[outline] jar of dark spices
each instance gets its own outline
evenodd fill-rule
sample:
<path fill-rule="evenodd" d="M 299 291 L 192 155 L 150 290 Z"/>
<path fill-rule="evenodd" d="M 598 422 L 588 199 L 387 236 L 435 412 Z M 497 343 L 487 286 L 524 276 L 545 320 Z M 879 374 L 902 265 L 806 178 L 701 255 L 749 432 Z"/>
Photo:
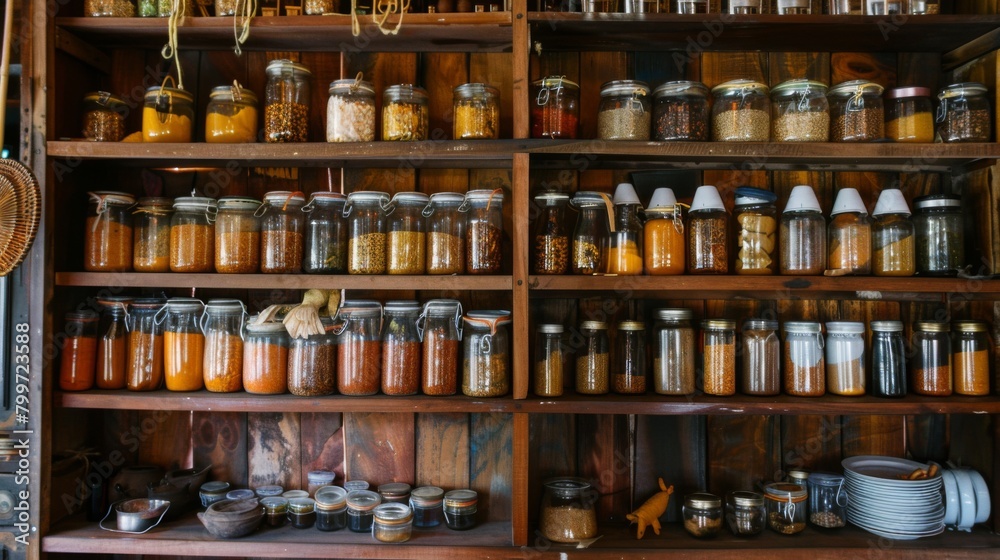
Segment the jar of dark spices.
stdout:
<path fill-rule="evenodd" d="M 655 313 L 656 321 L 653 332 L 653 383 L 655 393 L 669 395 L 688 395 L 695 392 L 696 373 L 695 368 L 695 334 L 691 321 L 694 313 L 689 309 L 657 309 Z"/>
<path fill-rule="evenodd" d="M 579 85 L 567 79 L 563 76 L 550 76 L 532 83 L 531 99 L 535 100 L 531 105 L 531 116 L 532 138 L 576 139 L 578 135 L 579 127 Z"/>
<path fill-rule="evenodd" d="M 736 389 L 735 334 L 735 321 L 723 319 L 701 321 L 701 350 L 703 369 L 702 391 L 707 395 L 720 396 L 729 396 L 735 394 Z"/>
<path fill-rule="evenodd" d="M 735 261 L 736 273 L 750 275 L 771 275 L 778 269 L 778 223 L 775 202 L 778 196 L 769 191 L 751 187 L 737 187 L 736 192 L 735 203 L 733 211 L 737 253 Z"/>
<path fill-rule="evenodd" d="M 880 397 L 903 397 L 906 393 L 906 364 L 905 349 L 903 337 L 903 324 L 899 321 L 871 321 L 870 327 L 872 335 L 871 340 L 871 352 L 870 391 L 872 395 Z"/>
<path fill-rule="evenodd" d="M 467 530 L 476 527 L 476 516 L 478 508 L 478 492 L 469 489 L 451 490 L 444 495 L 443 512 L 447 528 L 454 530 Z"/>
<path fill-rule="evenodd" d="M 646 390 L 646 379 L 647 375 L 646 354 L 645 325 L 641 321 L 621 321 L 618 327 L 618 331 L 615 338 L 615 350 L 612 360 L 611 374 L 613 379 L 615 392 L 621 394 L 643 394 Z"/>
<path fill-rule="evenodd" d="M 504 195 L 502 189 L 494 190 L 473 190 L 468 192 L 462 209 L 467 211 L 466 248 L 466 272 L 470 274 L 497 274 L 501 271 L 503 228 L 503 203 Z"/>
<path fill-rule="evenodd" d="M 548 397 L 562 396 L 565 376 L 565 355 L 562 340 L 564 329 L 561 324 L 539 324 L 536 329 L 537 333 L 535 347 L 534 372 L 534 392 L 537 396 Z"/>
<path fill-rule="evenodd" d="M 726 274 L 728 270 L 728 216 L 718 190 L 713 186 L 702 186 L 697 189 L 689 212 L 688 235 L 687 268 L 689 274 Z"/>
<path fill-rule="evenodd" d="M 911 344 L 913 357 L 910 362 L 912 381 L 911 385 L 915 394 L 931 396 L 950 396 L 953 391 L 952 354 L 948 323 L 929 321 L 919 321 L 914 323 Z"/>
<path fill-rule="evenodd" d="M 464 318 L 464 329 L 462 334 L 464 355 L 463 364 L 462 391 L 466 396 L 477 397 L 498 397 L 506 395 L 510 389 L 510 370 L 509 327 L 511 323 L 510 312 L 503 310 L 470 312 Z"/>
<path fill-rule="evenodd" d="M 382 503 L 391 503 L 408 504 L 410 496 L 411 487 L 408 483 L 400 482 L 393 482 L 379 485 L 378 491 L 382 499 Z"/>
<path fill-rule="evenodd" d="M 382 348 L 380 337 L 382 318 L 382 305 L 374 301 L 357 300 L 344 302 L 339 315 L 344 322 L 338 335 L 339 341 L 337 366 L 338 378 L 338 391 L 344 395 L 359 396 L 377 394 L 381 385 L 382 357 Z"/>
<path fill-rule="evenodd" d="M 442 192 L 431 194 L 427 205 L 423 211 L 423 215 L 427 220 L 426 273 L 434 275 L 461 274 L 465 272 L 465 259 L 466 253 L 465 244 L 466 214 L 461 211 L 465 198 L 461 193 Z"/>
<path fill-rule="evenodd" d="M 966 82 L 951 85 L 943 89 L 938 95 L 939 104 L 936 119 L 942 142 L 990 142 L 992 135 L 992 117 L 986 88 L 982 83 Z"/>
<path fill-rule="evenodd" d="M 456 394 L 458 388 L 459 352 L 462 324 L 462 306 L 458 300 L 446 299 L 436 299 L 425 302 L 418 324 L 422 326 L 423 354 L 421 373 L 421 387 L 423 394 L 435 396 L 444 396 Z"/>
<path fill-rule="evenodd" d="M 583 342 L 576 360 L 576 392 L 583 394 L 604 394 L 608 392 L 609 372 L 609 339 L 607 331 L 607 323 L 600 321 L 584 321 L 580 327 L 580 333 L 583 338 Z"/>
<path fill-rule="evenodd" d="M 781 389 L 780 362 L 780 341 L 777 333 L 778 325 L 777 321 L 752 319 L 744 323 L 742 333 L 742 344 L 740 389 L 743 394 L 759 396 L 770 396 L 779 394 Z"/>
<path fill-rule="evenodd" d="M 347 528 L 353 532 L 362 533 L 371 532 L 374 520 L 374 510 L 381 502 L 381 496 L 376 492 L 369 490 L 353 490 L 348 493 L 346 498 L 347 506 Z"/>
<path fill-rule="evenodd" d="M 649 96 L 650 90 L 646 83 L 635 80 L 615 80 L 604 83 L 601 88 L 601 101 L 598 113 L 598 138 L 605 140 L 649 140 L 650 136 L 651 109 Z"/>
<path fill-rule="evenodd" d="M 310 85 L 312 74 L 304 65 L 286 59 L 272 60 L 265 69 L 268 80 L 265 92 L 266 96 L 264 129 L 266 143 L 305 142 L 309 140 Z"/>
<path fill-rule="evenodd" d="M 709 137 L 709 90 L 703 83 L 691 81 L 671 81 L 658 86 L 653 93 L 653 139 L 659 141 L 707 141 Z"/>
<path fill-rule="evenodd" d="M 923 276 L 954 276 L 966 266 L 964 230 L 964 218 L 961 208 L 961 198 L 951 195 L 942 194 L 919 197 L 914 200 L 915 213 L 913 217 L 915 240 L 916 274 Z"/>
<path fill-rule="evenodd" d="M 777 142 L 826 142 L 829 137 L 829 104 L 826 96 L 827 86 L 821 82 L 804 79 L 792 79 L 784 82 L 774 87 L 771 94 L 772 122 L 772 139 Z"/>
<path fill-rule="evenodd" d="M 310 498 L 294 498 L 288 500 L 288 517 L 292 526 L 299 529 L 306 529 L 311 528 L 316 522 L 315 501 Z"/>
<path fill-rule="evenodd" d="M 260 500 L 261 507 L 263 506 L 265 513 L 265 523 L 270 527 L 280 527 L 284 526 L 288 518 L 288 499 L 278 496 L 273 497 L 267 497 Z"/>
<path fill-rule="evenodd" d="M 991 344 L 986 322 L 976 321 L 957 321 L 952 324 L 952 361 L 954 392 L 960 395 L 985 396 L 989 394 L 991 373 L 990 362 Z"/>
<path fill-rule="evenodd" d="M 569 237 L 568 232 L 565 228 L 565 208 L 569 198 L 568 194 L 551 192 L 537 195 L 534 199 L 539 211 L 535 219 L 533 242 L 533 262 L 532 270 L 534 274 L 565 274 L 569 268 Z"/>
<path fill-rule="evenodd" d="M 312 194 L 309 201 L 302 209 L 306 213 L 305 224 L 305 240 L 303 267 L 304 272 L 312 274 L 341 274 L 347 272 L 347 223 L 343 215 L 347 197 L 340 193 L 321 191 Z"/>
<path fill-rule="evenodd" d="M 336 337 L 333 333 L 334 326 L 331 320 L 325 318 L 322 322 L 325 333 L 311 335 L 306 338 L 292 338 L 289 345 L 287 370 L 288 374 L 288 391 L 294 395 L 308 397 L 320 396 L 332 394 L 336 388 Z"/>
<path fill-rule="evenodd" d="M 417 301 L 387 301 L 384 308 L 385 317 L 382 336 L 382 392 L 387 395 L 413 395 L 419 391 L 421 375 L 421 330 L 418 325 L 421 309 Z"/>
<path fill-rule="evenodd" d="M 811 186 L 800 185 L 793 188 L 781 217 L 779 238 L 780 268 L 782 275 L 821 275 L 826 268 L 826 221 L 822 214 L 820 204 Z"/>
<path fill-rule="evenodd" d="M 831 118 L 830 142 L 870 142 L 881 140 L 884 135 L 884 114 L 882 98 L 883 86 L 864 80 L 853 80 L 836 85 L 830 89 L 829 94 Z"/>
<path fill-rule="evenodd" d="M 722 83 L 712 89 L 713 102 L 712 113 L 712 122 L 713 140 L 721 142 L 766 142 L 770 139 L 771 123 L 769 89 L 765 84 L 749 79 L 739 79 Z"/>
<path fill-rule="evenodd" d="M 572 238 L 572 263 L 571 268 L 573 274 L 593 274 L 605 272 L 607 268 L 606 255 L 606 245 L 609 234 L 609 225 L 614 221 L 611 200 L 601 193 L 589 191 L 577 191 L 569 204 L 579 212 Z"/>

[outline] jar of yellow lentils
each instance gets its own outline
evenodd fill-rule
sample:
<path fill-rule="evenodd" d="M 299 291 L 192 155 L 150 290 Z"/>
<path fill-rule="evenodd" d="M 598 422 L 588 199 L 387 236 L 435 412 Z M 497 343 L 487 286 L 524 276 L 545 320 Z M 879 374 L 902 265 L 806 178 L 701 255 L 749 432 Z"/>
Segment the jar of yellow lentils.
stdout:
<path fill-rule="evenodd" d="M 192 141 L 192 125 L 194 117 L 193 95 L 183 89 L 157 86 L 148 89 L 145 95 L 142 120 L 142 132 L 143 142 L 168 143 L 188 143 Z"/>

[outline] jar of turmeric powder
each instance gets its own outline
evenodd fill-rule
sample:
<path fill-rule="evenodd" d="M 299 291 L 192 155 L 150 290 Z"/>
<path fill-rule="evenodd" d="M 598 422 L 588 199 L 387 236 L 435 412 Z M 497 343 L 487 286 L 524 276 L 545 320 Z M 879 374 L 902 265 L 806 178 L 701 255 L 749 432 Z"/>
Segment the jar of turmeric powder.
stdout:
<path fill-rule="evenodd" d="M 139 200 L 133 213 L 134 229 L 133 269 L 138 272 L 170 272 L 170 225 L 173 212 L 172 205 L 172 199 L 163 197 L 144 197 Z"/>
<path fill-rule="evenodd" d="M 287 372 L 289 337 L 284 325 L 280 322 L 270 322 L 258 325 L 248 324 L 246 328 L 243 361 L 243 387 L 248 393 L 263 394 L 281 394 L 287 392 Z"/>
<path fill-rule="evenodd" d="M 226 85 L 213 88 L 210 94 L 210 98 L 206 111 L 205 142 L 210 143 L 251 143 L 257 140 L 258 123 L 257 98 L 252 92 L 236 85 Z"/>
<path fill-rule="evenodd" d="M 59 383 L 60 390 L 68 391 L 83 391 L 91 388 L 94 383 L 96 356 L 98 315 L 91 311 L 82 311 L 66 313 L 65 333 L 66 335 L 62 350 Z"/>
<path fill-rule="evenodd" d="M 84 233 L 84 270 L 92 272 L 119 272 L 131 270 L 133 258 L 133 224 L 132 209 L 136 199 L 128 193 L 107 191 L 88 192 L 89 204 Z"/>
<path fill-rule="evenodd" d="M 96 388 L 100 389 L 111 390 L 123 389 L 126 385 L 126 371 L 127 343 L 128 335 L 126 323 L 126 309 L 132 298 L 126 297 L 108 297 L 97 301 L 103 307 L 98 328 L 98 340 L 95 383 Z"/>
<path fill-rule="evenodd" d="M 207 302 L 200 324 L 205 337 L 203 372 L 205 388 L 212 392 L 236 392 L 242 389 L 244 343 L 242 333 L 246 312 L 241 301 L 234 299 L 214 299 Z"/>
<path fill-rule="evenodd" d="M 954 321 L 952 325 L 952 360 L 953 388 L 955 394 L 981 396 L 989 394 L 991 373 L 990 362 L 990 356 L 991 344 L 986 322 L 978 321 Z"/>
<path fill-rule="evenodd" d="M 161 312 L 164 323 L 164 375 L 166 388 L 171 391 L 196 391 L 203 387 L 204 336 L 199 325 L 204 306 L 200 300 L 193 298 L 170 298 Z"/>
<path fill-rule="evenodd" d="M 209 198 L 192 196 L 176 198 L 174 202 L 175 213 L 171 220 L 170 241 L 170 268 L 171 272 L 196 273 L 212 272 L 214 268 L 214 223 L 217 210 L 216 200 Z"/>
<path fill-rule="evenodd" d="M 156 320 L 156 316 L 165 303 L 163 299 L 150 298 L 132 300 L 130 314 L 127 319 L 127 325 L 129 330 L 127 368 L 127 389 L 134 391 L 150 391 L 159 389 L 163 379 L 163 323 Z"/>
<path fill-rule="evenodd" d="M 192 123 L 194 119 L 193 95 L 183 89 L 155 86 L 148 89 L 145 95 L 142 122 L 142 130 L 143 142 L 176 143 L 190 143 L 192 139 Z"/>

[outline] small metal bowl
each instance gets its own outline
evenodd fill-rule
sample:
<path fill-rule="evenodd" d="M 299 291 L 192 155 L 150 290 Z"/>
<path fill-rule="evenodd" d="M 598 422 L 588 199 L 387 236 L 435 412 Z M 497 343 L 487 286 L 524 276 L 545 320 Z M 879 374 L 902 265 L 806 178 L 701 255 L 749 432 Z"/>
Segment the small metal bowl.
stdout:
<path fill-rule="evenodd" d="M 146 531 L 156 523 L 164 512 L 170 505 L 170 501 L 153 499 L 132 499 L 120 503 L 115 506 L 118 531 L 133 532 L 137 533 Z"/>

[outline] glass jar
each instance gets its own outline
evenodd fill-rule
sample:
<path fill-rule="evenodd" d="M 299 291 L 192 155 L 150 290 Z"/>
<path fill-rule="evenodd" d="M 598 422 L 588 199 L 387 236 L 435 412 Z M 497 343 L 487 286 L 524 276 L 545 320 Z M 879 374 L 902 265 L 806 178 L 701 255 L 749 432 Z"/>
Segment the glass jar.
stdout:
<path fill-rule="evenodd" d="M 653 139 L 659 141 L 707 141 L 709 137 L 709 90 L 703 83 L 691 81 L 669 81 L 656 88 L 653 93 L 653 114 L 652 119 Z"/>
<path fill-rule="evenodd" d="M 413 516 L 412 512 L 408 505 L 396 503 L 382 503 L 373 510 L 374 519 L 373 536 L 377 541 L 387 543 L 400 543 L 408 541 L 411 537 Z"/>
<path fill-rule="evenodd" d="M 423 215 L 427 220 L 426 273 L 434 275 L 460 274 L 465 272 L 465 236 L 466 216 L 461 210 L 465 197 L 458 193 L 443 192 L 431 194 L 427 206 L 423 211 Z"/>
<path fill-rule="evenodd" d="M 423 358 L 421 370 L 421 387 L 423 394 L 435 396 L 445 396 L 454 394 L 458 391 L 457 376 L 459 369 L 459 347 L 462 331 L 462 308 L 459 300 L 438 299 L 425 302 L 418 325 L 422 328 L 423 346 Z"/>
<path fill-rule="evenodd" d="M 412 395 L 417 393 L 421 384 L 421 344 L 422 334 L 418 322 L 421 312 L 420 304 L 415 301 L 387 301 L 384 308 L 385 319 L 382 336 L 382 361 L 381 384 L 382 392 L 387 395 Z M 457 366 L 457 356 L 452 365 Z M 457 351 L 457 341 L 455 347 Z"/>
<path fill-rule="evenodd" d="M 338 316 L 345 321 L 339 333 L 338 366 L 338 391 L 344 395 L 359 396 L 378 394 L 381 385 L 382 357 L 382 347 L 380 339 L 383 317 L 382 305 L 374 301 L 357 300 L 344 302 Z"/>
<path fill-rule="evenodd" d="M 844 476 L 824 473 L 811 473 L 808 479 L 808 492 L 809 520 L 812 524 L 822 528 L 828 529 L 844 527 L 847 521 L 848 494 L 846 489 Z"/>
<path fill-rule="evenodd" d="M 498 397 L 506 395 L 510 389 L 509 356 L 509 326 L 512 321 L 508 310 L 470 312 L 464 317 L 465 329 L 462 336 L 464 356 L 463 367 L 462 392 L 468 397 Z"/>
<path fill-rule="evenodd" d="M 609 234 L 606 241 L 607 269 L 608 274 L 623 275 L 641 275 L 643 270 L 643 225 L 639 213 L 642 209 L 641 205 L 632 185 L 628 183 L 622 183 L 617 186 L 613 201 L 614 205 L 614 231 Z"/>
<path fill-rule="evenodd" d="M 881 397 L 903 397 L 906 393 L 906 366 L 905 349 L 903 337 L 903 324 L 899 321 L 872 321 L 869 326 L 872 332 L 871 345 L 871 395 Z"/>
<path fill-rule="evenodd" d="M 151 391 L 159 389 L 163 379 L 163 323 L 156 320 L 156 315 L 166 302 L 161 299 L 134 299 L 130 305 L 130 312 L 126 319 L 129 332 L 127 372 L 127 389 L 131 391 Z"/>
<path fill-rule="evenodd" d="M 745 491 L 735 491 L 730 493 L 727 499 L 727 506 L 726 519 L 733 534 L 739 536 L 753 536 L 761 533 L 765 527 L 766 509 L 763 496 L 755 492 Z"/>
<path fill-rule="evenodd" d="M 647 375 L 645 329 L 644 323 L 637 321 L 623 321 L 619 324 L 615 344 L 611 372 L 614 383 L 614 392 L 621 394 L 643 394 L 646 390 L 646 379 Z"/>
<path fill-rule="evenodd" d="M 245 308 L 241 301 L 233 299 L 214 299 L 207 302 L 201 324 L 205 339 L 204 360 L 203 371 L 205 387 L 209 392 L 236 392 L 242 390 L 244 344 L 243 331 L 246 315 Z"/>
<path fill-rule="evenodd" d="M 454 124 L 453 135 L 455 140 L 482 139 L 499 139 L 500 128 L 499 105 L 500 93 L 498 89 L 490 85 L 481 83 L 468 83 L 454 88 L 453 94 L 454 116 Z"/>
<path fill-rule="evenodd" d="M 475 527 L 478 502 L 478 492 L 468 489 L 451 490 L 444 495 L 443 512 L 446 525 L 450 530 L 467 530 Z"/>
<path fill-rule="evenodd" d="M 260 500 L 261 507 L 263 506 L 265 513 L 264 519 L 266 524 L 271 527 L 283 527 L 287 521 L 288 503 L 288 499 L 278 496 L 273 497 L 267 497 Z"/>
<path fill-rule="evenodd" d="M 466 272 L 470 274 L 497 274 L 501 272 L 503 228 L 503 205 L 504 193 L 499 189 L 494 190 L 476 190 L 468 191 L 465 202 L 461 208 L 467 211 L 466 248 Z"/>
<path fill-rule="evenodd" d="M 809 496 L 805 488 L 797 484 L 783 483 L 778 482 L 765 485 L 764 492 L 768 518 L 768 524 L 771 529 L 780 534 L 790 535 L 801 532 L 806 527 L 807 507 L 806 501 Z"/>
<path fill-rule="evenodd" d="M 174 213 L 171 219 L 170 238 L 170 268 L 171 272 L 196 273 L 212 272 L 214 268 L 214 222 L 217 211 L 217 202 L 211 198 L 191 196 L 192 197 L 179 197 L 174 200 Z"/>
<path fill-rule="evenodd" d="M 761 14 L 761 0 L 729 0 L 728 5 L 728 14 L 752 15 Z"/>
<path fill-rule="evenodd" d="M 608 392 L 609 372 L 609 339 L 607 331 L 607 323 L 600 321 L 584 321 L 580 328 L 580 333 L 583 338 L 583 342 L 576 360 L 576 392 L 583 394 L 604 394 Z"/>
<path fill-rule="evenodd" d="M 844 188 L 839 192 L 831 214 L 828 230 L 828 251 L 827 266 L 832 270 L 837 271 L 841 274 L 866 275 L 871 273 L 871 223 L 867 211 L 856 190 L 851 188 Z"/>
<path fill-rule="evenodd" d="M 280 322 L 255 325 L 249 323 L 246 327 L 243 364 L 243 387 L 246 392 L 256 394 L 281 394 L 287 391 L 287 373 L 289 337 L 284 325 Z"/>
<path fill-rule="evenodd" d="M 537 396 L 548 397 L 562 396 L 563 392 L 565 363 L 562 340 L 564 329 L 561 324 L 539 324 L 536 329 L 537 333 L 535 347 L 534 374 L 534 391 Z"/>
<path fill-rule="evenodd" d="M 223 481 L 210 481 L 202 484 L 199 489 L 199 497 L 202 507 L 206 508 L 214 503 L 224 500 L 231 489 L 230 483 Z M 282 509 L 282 517 L 285 518 L 285 511 Z"/>
<path fill-rule="evenodd" d="M 303 255 L 303 234 L 305 218 L 302 209 L 305 203 L 305 198 L 301 193 L 286 191 L 274 191 L 266 193 L 263 204 L 255 215 L 261 217 L 261 249 L 260 268 L 262 273 L 271 273 L 292 274 L 301 272 Z"/>
<path fill-rule="evenodd" d="M 898 189 L 886 189 L 880 195 L 873 213 L 874 223 L 872 227 L 872 273 L 877 276 L 912 276 L 916 271 L 914 225 L 902 194 Z"/>
<path fill-rule="evenodd" d="M 564 193 L 549 192 L 537 195 L 534 199 L 539 209 L 539 213 L 535 219 L 532 270 L 532 274 L 565 274 L 569 268 L 569 236 L 565 226 L 565 209 L 570 197 Z"/>
<path fill-rule="evenodd" d="M 343 529 L 347 527 L 347 507 L 346 502 L 347 490 L 337 486 L 325 486 L 317 490 L 315 496 L 316 528 L 320 531 L 329 532 Z"/>
<path fill-rule="evenodd" d="M 604 83 L 601 88 L 601 99 L 597 121 L 599 139 L 608 140 L 650 140 L 651 106 L 649 97 L 650 89 L 646 83 L 635 80 L 615 80 Z"/>
<path fill-rule="evenodd" d="M 986 94 L 988 89 L 981 83 L 967 82 L 953 84 L 946 87 L 938 94 L 939 104 L 936 117 L 939 133 L 943 142 L 990 142 L 992 137 L 992 118 L 990 104 Z"/>
<path fill-rule="evenodd" d="M 288 500 L 288 504 L 287 508 L 289 520 L 292 526 L 298 529 L 306 529 L 312 527 L 315 523 L 316 519 L 315 506 L 315 501 L 310 498 L 293 498 Z"/>
<path fill-rule="evenodd" d="M 252 92 L 236 85 L 225 85 L 212 88 L 206 112 L 205 139 L 206 143 L 252 143 L 257 141 L 258 131 L 258 121 L 257 98 Z"/>
<path fill-rule="evenodd" d="M 688 215 L 688 237 L 687 270 L 688 274 L 727 274 L 729 261 L 728 250 L 728 216 L 717 190 L 714 186 L 702 186 L 697 190 Z"/>
<path fill-rule="evenodd" d="M 685 270 L 685 231 L 682 214 L 682 207 L 676 204 L 671 206 L 663 206 L 646 209 L 646 220 L 643 227 L 644 237 L 644 268 L 647 275 L 676 275 L 683 274 Z"/>
<path fill-rule="evenodd" d="M 253 488 L 253 491 L 258 498 L 275 497 L 280 497 L 284 491 L 283 487 L 276 485 L 264 485 Z"/>
<path fill-rule="evenodd" d="M 338 13 L 334 3 L 334 0 L 304 0 L 303 5 L 303 13 L 306 15 L 323 15 L 325 14 Z"/>
<path fill-rule="evenodd" d="M 99 315 L 91 311 L 67 312 L 65 319 L 65 338 L 62 348 L 59 381 L 59 388 L 64 391 L 80 391 L 87 390 L 93 387 L 95 379 L 97 352 L 97 332 Z"/>
<path fill-rule="evenodd" d="M 655 311 L 656 321 L 653 334 L 654 345 L 653 350 L 653 383 L 655 393 L 669 395 L 689 395 L 695 393 L 695 341 L 694 330 L 691 324 L 693 313 L 690 309 L 659 309 Z"/>
<path fill-rule="evenodd" d="M 309 496 L 315 498 L 316 492 L 321 488 L 329 486 L 332 484 L 336 476 L 334 472 L 325 470 L 314 470 L 307 473 L 307 491 Z"/>
<path fill-rule="evenodd" d="M 372 142 L 375 137 L 375 92 L 371 82 L 354 79 L 340 79 L 332 82 L 329 87 L 329 95 L 327 109 L 326 142 Z"/>
<path fill-rule="evenodd" d="M 863 15 L 864 2 L 858 2 L 851 0 L 827 0 L 826 6 L 827 8 L 826 13 L 830 15 Z"/>
<path fill-rule="evenodd" d="M 735 394 L 736 386 L 735 363 L 735 321 L 722 319 L 702 321 L 701 328 L 703 371 L 703 391 L 706 395 L 721 396 L 729 396 Z"/>
<path fill-rule="evenodd" d="M 214 248 L 215 270 L 219 273 L 257 273 L 260 262 L 260 221 L 254 214 L 261 206 L 261 202 L 255 199 L 239 196 L 226 196 L 218 200 L 218 211 L 215 224 L 215 239 Z"/>
<path fill-rule="evenodd" d="M 336 337 L 333 333 L 333 320 L 325 319 L 321 321 L 325 332 L 311 335 L 305 338 L 291 338 L 289 345 L 287 371 L 289 392 L 297 396 L 312 397 L 332 394 L 336 388 Z"/>
<path fill-rule="evenodd" d="M 411 490 L 411 486 L 407 483 L 401 482 L 392 482 L 379 485 L 378 491 L 382 499 L 383 504 L 387 503 L 408 504 Z"/>
<path fill-rule="evenodd" d="M 864 0 L 865 11 L 865 15 L 878 15 L 882 16 L 889 15 L 904 15 L 904 0 Z"/>
<path fill-rule="evenodd" d="M 966 267 L 964 231 L 964 218 L 961 209 L 961 199 L 957 196 L 941 194 L 924 196 L 914 199 L 915 213 L 913 217 L 915 236 L 916 274 L 926 276 L 953 276 Z"/>
<path fill-rule="evenodd" d="M 930 96 L 930 89 L 925 87 L 907 87 L 891 89 L 885 93 L 885 99 L 889 102 L 885 108 L 885 134 L 888 139 L 897 142 L 921 142 L 926 143 L 933 142 L 935 137 L 933 108 Z"/>
<path fill-rule="evenodd" d="M 789 395 L 806 397 L 823 396 L 826 391 L 824 343 L 820 324 L 815 322 L 787 322 L 784 324 L 785 336 L 783 352 L 785 392 Z"/>
<path fill-rule="evenodd" d="M 728 142 L 767 142 L 770 137 L 770 103 L 768 87 L 762 83 L 747 79 L 727 81 L 713 88 L 712 93 L 714 101 L 712 109 L 712 128 L 714 140 Z"/>
<path fill-rule="evenodd" d="M 142 118 L 142 132 L 143 142 L 178 143 L 190 143 L 192 139 L 192 125 L 194 118 L 193 96 L 183 89 L 154 86 L 146 90 Z"/>
<path fill-rule="evenodd" d="M 126 130 L 125 119 L 128 109 L 123 99 L 108 92 L 99 91 L 87 93 L 84 97 L 83 104 L 83 137 L 89 140 L 105 142 L 117 142 L 124 138 Z"/>
<path fill-rule="evenodd" d="M 312 74 L 305 66 L 286 59 L 272 60 L 265 69 L 268 80 L 266 87 L 264 132 L 267 143 L 304 142 L 309 140 L 310 85 Z"/>
<path fill-rule="evenodd" d="M 800 185 L 793 188 L 781 217 L 779 241 L 781 275 L 822 275 L 826 268 L 826 223 L 814 191 L 810 186 Z"/>
<path fill-rule="evenodd" d="M 931 396 L 950 396 L 953 391 L 952 350 L 948 323 L 928 321 L 918 321 L 913 324 L 913 329 L 911 345 L 913 357 L 910 361 L 913 391 L 917 394 Z"/>
<path fill-rule="evenodd" d="M 428 139 L 429 121 L 428 93 L 422 88 L 412 85 L 405 84 L 389 86 L 383 93 L 382 117 L 382 141 L 420 141 Z"/>
<path fill-rule="evenodd" d="M 170 272 L 170 228 L 173 202 L 170 198 L 156 197 L 141 197 L 133 210 L 134 233 L 133 261 L 132 266 L 136 272 Z"/>
<path fill-rule="evenodd" d="M 776 205 L 777 195 L 769 191 L 750 187 L 738 187 L 736 191 L 735 204 L 733 211 L 737 253 L 735 261 L 736 273 L 750 275 L 770 275 L 776 273 L 778 257 L 778 222 Z"/>
<path fill-rule="evenodd" d="M 683 524 L 688 533 L 697 538 L 707 538 L 714 537 L 720 533 L 723 523 L 723 517 L 721 499 L 714 495 L 706 493 L 694 493 L 686 496 L 682 508 Z"/>
<path fill-rule="evenodd" d="M 356 490 L 367 490 L 369 487 L 369 482 L 362 480 L 352 480 L 344 482 L 344 487 L 349 493 Z"/>
<path fill-rule="evenodd" d="M 777 0 L 777 9 L 776 13 L 779 15 L 807 15 L 811 14 L 811 4 L 810 0 Z"/>
<path fill-rule="evenodd" d="M 359 191 L 348 194 L 343 216 L 348 219 L 348 236 L 347 269 L 350 274 L 384 274 L 386 270 L 386 215 L 391 208 L 389 195 L 383 192 L 373 191 Z"/>
<path fill-rule="evenodd" d="M 109 297 L 98 301 L 102 308 L 100 320 L 98 327 L 98 341 L 96 365 L 95 383 L 96 389 L 114 390 L 126 388 L 126 366 L 128 333 L 127 328 L 127 306 L 132 299 L 125 297 Z"/>
<path fill-rule="evenodd" d="M 135 198 L 131 195 L 123 192 L 97 191 L 88 193 L 89 203 L 85 226 L 84 270 L 91 272 L 127 272 L 133 264 L 133 216 L 132 208 L 135 204 Z"/>
<path fill-rule="evenodd" d="M 541 535 L 547 540 L 558 543 L 573 543 L 596 537 L 598 531 L 596 510 L 594 506 L 597 496 L 596 492 L 587 481 L 577 478 L 558 478 L 545 480 L 539 524 Z"/>
<path fill-rule="evenodd" d="M 87 17 L 131 17 L 135 15 L 135 6 L 128 0 L 85 0 L 84 5 L 84 12 Z"/>
<path fill-rule="evenodd" d="M 808 480 L 810 473 L 804 469 L 791 469 L 786 472 L 785 481 L 794 484 L 801 486 L 804 489 L 808 489 Z"/>
<path fill-rule="evenodd" d="M 353 532 L 364 533 L 372 531 L 374 520 L 374 510 L 381 502 L 381 497 L 378 493 L 368 490 L 354 490 L 348 492 L 346 499 L 347 507 L 347 528 Z"/>
<path fill-rule="evenodd" d="M 829 137 L 829 106 L 826 96 L 827 86 L 821 82 L 804 79 L 793 79 L 781 83 L 772 90 L 771 97 L 772 139 L 777 142 L 826 142 Z"/>
<path fill-rule="evenodd" d="M 873 142 L 884 138 L 884 115 L 882 98 L 883 86 L 864 80 L 853 80 L 836 85 L 830 89 L 829 94 L 831 118 L 830 142 Z"/>
<path fill-rule="evenodd" d="M 567 79 L 563 76 L 551 76 L 532 82 L 531 98 L 535 99 L 531 106 L 531 138 L 577 139 L 579 131 L 579 115 L 580 93 L 578 84 Z"/>
<path fill-rule="evenodd" d="M 410 494 L 409 504 L 413 512 L 413 526 L 419 528 L 431 528 L 439 526 L 443 520 L 443 500 L 444 492 L 441 488 L 434 486 L 426 486 L 414 489 Z"/>
<path fill-rule="evenodd" d="M 859 396 L 865 394 L 865 372 L 864 339 L 865 327 L 863 323 L 857 322 L 826 322 L 827 337 L 826 342 L 827 391 L 834 395 L 847 396 Z"/>
<path fill-rule="evenodd" d="M 781 343 L 777 334 L 778 321 L 750 319 L 744 323 L 742 333 L 742 343 L 740 389 L 743 394 L 758 396 L 770 396 L 779 394 L 781 390 L 781 381 L 780 368 L 781 364 L 780 351 Z"/>
<path fill-rule="evenodd" d="M 429 200 L 428 195 L 418 192 L 402 192 L 395 195 L 392 199 L 389 212 L 387 229 L 388 233 L 388 262 L 386 272 L 390 274 L 407 274 L 412 275 L 423 274 L 425 270 L 426 228 L 425 220 L 422 213 Z"/>
<path fill-rule="evenodd" d="M 599 192 L 579 191 L 573 195 L 570 205 L 580 212 L 574 230 L 572 242 L 572 274 L 595 274 L 605 272 L 607 268 L 606 251 L 609 234 L 609 224 L 614 220 L 610 197 Z"/>
<path fill-rule="evenodd" d="M 321 191 L 313 193 L 302 211 L 306 213 L 305 226 L 305 240 L 303 268 L 306 273 L 317 274 L 339 274 L 347 272 L 347 223 L 343 216 L 347 197 L 339 193 Z"/>
<path fill-rule="evenodd" d="M 987 324 L 980 321 L 957 321 L 952 324 L 952 365 L 954 390 L 955 394 L 981 396 L 990 394 L 990 379 L 991 375 L 990 360 L 991 341 L 987 329 Z"/>
<path fill-rule="evenodd" d="M 166 389 L 172 391 L 196 391 L 203 389 L 204 336 L 199 325 L 205 306 L 200 300 L 192 298 L 169 298 L 156 320 L 164 321 L 164 375 Z"/>

